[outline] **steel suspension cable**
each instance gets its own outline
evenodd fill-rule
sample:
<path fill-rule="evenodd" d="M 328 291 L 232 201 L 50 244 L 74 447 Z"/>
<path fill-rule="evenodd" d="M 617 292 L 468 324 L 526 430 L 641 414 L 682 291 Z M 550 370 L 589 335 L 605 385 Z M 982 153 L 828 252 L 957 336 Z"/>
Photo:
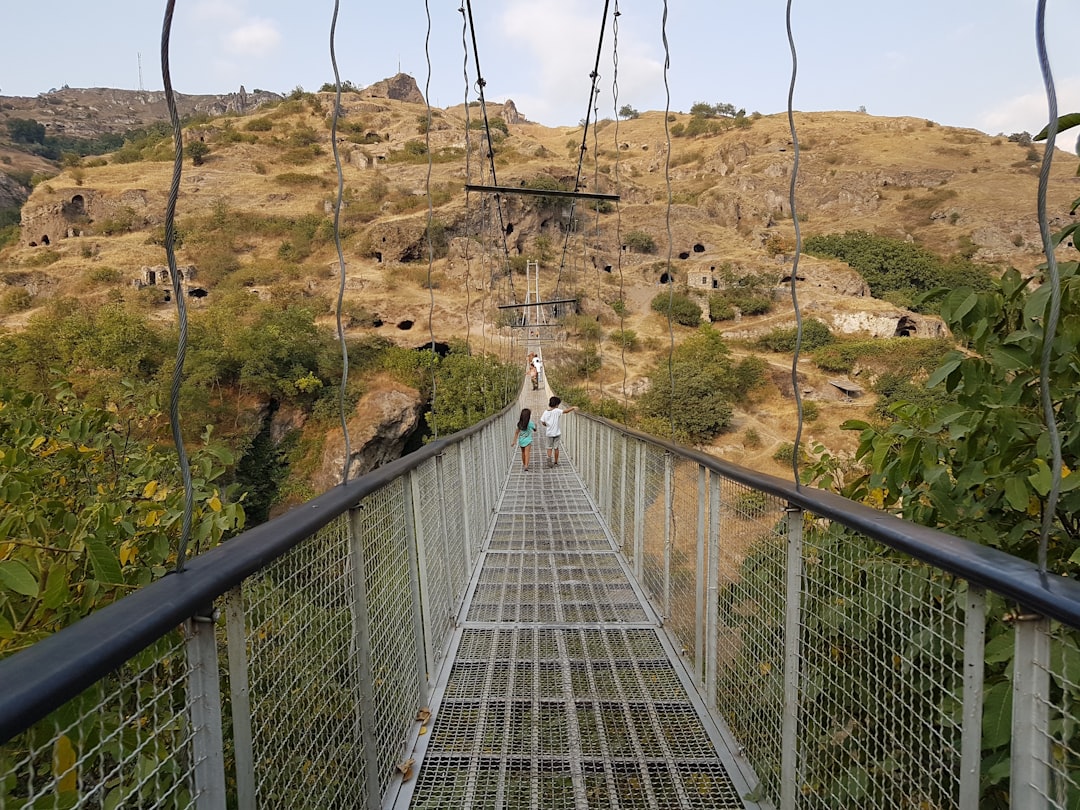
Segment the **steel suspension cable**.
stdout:
<path fill-rule="evenodd" d="M 667 35 L 668 1 L 664 0 L 661 30 L 664 52 L 663 78 L 665 91 L 664 126 L 665 140 L 665 167 L 664 171 L 666 195 L 665 214 L 665 224 L 667 240 L 667 250 L 665 264 L 668 287 L 667 323 L 669 334 L 668 368 L 670 392 L 669 409 L 669 417 L 671 440 L 675 441 L 674 403 L 675 399 L 673 308 L 674 285 L 671 266 L 672 246 L 671 212 L 672 204 L 670 166 L 671 138 L 668 118 L 670 114 L 670 88 L 668 74 L 670 67 L 670 49 Z"/>
<path fill-rule="evenodd" d="M 463 5 L 458 11 L 462 16 L 462 30 L 464 98 L 465 132 L 465 152 L 466 172 L 465 211 L 466 233 L 464 248 L 466 303 L 465 317 L 466 327 L 466 347 L 467 353 L 471 354 L 471 272 L 470 241 L 468 233 L 468 224 L 470 220 L 470 193 L 468 189 L 471 182 L 471 152 L 469 94 L 470 84 L 468 70 L 467 23 L 465 16 L 465 10 Z"/>
<path fill-rule="evenodd" d="M 613 108 L 615 112 L 614 140 L 615 146 L 615 182 L 617 198 L 615 202 L 616 214 L 616 243 L 619 286 L 619 312 L 621 361 L 622 369 L 622 395 L 624 412 L 628 409 L 625 320 L 626 309 L 622 260 L 621 235 L 621 178 L 620 171 L 621 151 L 619 147 L 619 126 L 618 45 L 618 20 L 621 15 L 618 5 L 618 0 L 615 0 L 612 18 L 613 52 Z"/>
<path fill-rule="evenodd" d="M 426 75 L 424 95 L 425 101 L 425 149 L 427 157 L 427 167 L 425 179 L 425 189 L 427 204 L 426 239 L 428 252 L 427 283 L 429 299 L 429 313 L 428 326 L 431 349 L 431 425 L 434 439 L 439 439 L 437 412 L 437 360 L 436 345 L 433 327 L 434 309 L 434 292 L 432 286 L 432 279 L 434 256 L 433 231 L 433 204 L 431 192 L 432 159 L 430 134 L 432 118 L 429 96 L 432 71 L 430 52 L 431 20 L 429 0 L 425 0 L 426 29 L 424 44 L 426 67 Z"/>
<path fill-rule="evenodd" d="M 172 288 L 173 297 L 176 303 L 178 322 L 178 345 L 171 381 L 169 406 L 171 433 L 176 448 L 184 489 L 184 502 L 180 540 L 178 544 L 175 571 L 180 573 L 184 569 L 191 532 L 194 495 L 190 466 L 182 435 L 179 412 L 179 396 L 187 350 L 188 326 L 185 299 L 180 281 L 175 251 L 175 215 L 181 180 L 183 157 L 183 137 L 172 84 L 169 61 L 169 43 L 176 0 L 167 0 L 162 29 L 160 48 L 164 92 L 172 128 L 174 147 L 174 163 L 166 210 L 164 241 Z"/>
<path fill-rule="evenodd" d="M 1045 421 L 1051 444 L 1051 485 L 1042 516 L 1038 557 L 1039 570 L 1045 574 L 1049 541 L 1061 488 L 1063 468 L 1061 439 L 1057 424 L 1050 387 L 1050 372 L 1053 350 L 1061 309 L 1061 284 L 1052 236 L 1049 229 L 1046 207 L 1046 196 L 1058 128 L 1058 112 L 1057 97 L 1045 42 L 1045 14 L 1046 0 L 1039 0 L 1037 4 L 1036 23 L 1036 46 L 1048 104 L 1048 123 L 1046 144 L 1039 175 L 1038 198 L 1038 222 L 1047 262 L 1047 274 L 1051 289 L 1051 299 L 1044 325 L 1040 369 L 1040 393 Z"/>
<path fill-rule="evenodd" d="M 601 286 L 601 271 L 596 258 L 600 235 L 600 201 L 594 201 L 595 217 L 595 224 L 593 262 L 596 285 L 596 298 L 599 317 L 599 307 L 602 301 Z M 599 186 L 599 153 L 598 126 L 593 127 L 593 187 L 596 191 Z M 603 342 L 601 333 L 598 339 L 598 346 L 597 351 L 599 364 L 597 377 L 599 397 L 601 402 L 603 398 Z M 594 119 L 599 121 L 599 106 L 594 107 Z"/>
<path fill-rule="evenodd" d="M 793 98 L 797 74 L 797 55 L 791 21 L 792 0 L 787 0 L 786 17 L 786 29 L 791 55 L 792 68 L 787 101 L 787 114 L 793 145 L 793 163 L 789 191 L 789 207 L 795 230 L 796 243 L 791 278 L 791 296 L 796 319 L 796 338 L 791 373 L 793 390 L 797 411 L 797 423 L 792 462 L 793 477 L 796 488 L 801 487 L 799 468 L 800 445 L 804 422 L 803 408 L 797 369 L 803 335 L 803 325 L 797 292 L 797 271 L 802 247 L 800 227 L 796 209 L 795 189 L 798 176 L 800 153 L 799 143 L 793 113 Z"/>
<path fill-rule="evenodd" d="M 335 100 L 331 123 L 331 144 L 338 184 L 335 204 L 333 230 L 339 268 L 339 282 L 336 306 L 336 326 L 342 361 L 342 374 L 339 390 L 339 412 L 344 442 L 344 459 L 341 477 L 341 484 L 348 482 L 351 463 L 351 438 L 347 420 L 346 405 L 346 392 L 349 370 L 349 359 L 343 324 L 343 304 L 346 279 L 346 269 L 340 233 L 340 218 L 343 200 L 344 180 L 337 137 L 341 105 L 341 84 L 335 49 L 337 24 L 340 0 L 335 0 L 330 30 L 329 50 L 335 83 Z"/>
<path fill-rule="evenodd" d="M 465 4 L 473 50 L 474 61 L 477 72 L 477 86 L 488 149 L 488 157 L 493 187 L 498 185 L 495 166 L 493 142 L 491 136 L 490 124 L 487 113 L 484 89 L 487 81 L 482 78 L 475 28 L 470 0 L 466 0 Z M 516 302 L 516 293 L 514 287 L 508 245 L 506 239 L 506 230 L 502 211 L 501 194 L 494 194 L 499 223 L 506 269 L 512 301 Z"/>
<path fill-rule="evenodd" d="M 598 93 L 599 68 L 610 0 L 605 0 L 596 56 L 593 69 L 590 75 L 591 83 L 589 99 L 586 114 L 573 191 L 579 193 L 582 172 L 587 145 L 590 118 L 593 114 L 595 103 Z M 571 233 L 573 225 L 577 199 L 572 199 L 570 209 L 570 222 L 565 234 L 563 251 L 555 287 L 555 297 L 558 298 Z"/>

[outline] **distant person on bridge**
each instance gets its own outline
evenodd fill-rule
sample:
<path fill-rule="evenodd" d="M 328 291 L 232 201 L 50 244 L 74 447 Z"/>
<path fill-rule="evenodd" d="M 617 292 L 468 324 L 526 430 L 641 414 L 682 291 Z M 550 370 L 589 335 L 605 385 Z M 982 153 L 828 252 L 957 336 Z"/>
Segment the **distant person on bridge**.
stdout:
<path fill-rule="evenodd" d="M 527 360 L 527 373 L 531 382 L 532 390 L 538 390 L 539 374 L 534 361 L 537 356 L 533 353 L 529 353 Z"/>
<path fill-rule="evenodd" d="M 539 355 L 533 355 L 532 364 L 536 373 L 536 377 L 534 381 L 534 389 L 538 388 L 539 384 L 543 384 L 543 362 Z"/>
<path fill-rule="evenodd" d="M 531 409 L 526 408 L 522 410 L 517 423 L 517 428 L 514 440 L 520 449 L 523 468 L 524 472 L 529 470 L 529 463 L 533 438 L 533 433 L 537 430 L 536 426 L 531 420 Z"/>
<path fill-rule="evenodd" d="M 560 422 L 563 415 L 575 411 L 576 407 L 570 407 L 566 409 L 560 409 L 561 399 L 556 396 L 552 396 L 549 401 L 549 409 L 544 412 L 541 417 L 541 423 L 545 428 L 547 461 L 549 466 L 557 466 L 559 458 L 561 434 Z"/>

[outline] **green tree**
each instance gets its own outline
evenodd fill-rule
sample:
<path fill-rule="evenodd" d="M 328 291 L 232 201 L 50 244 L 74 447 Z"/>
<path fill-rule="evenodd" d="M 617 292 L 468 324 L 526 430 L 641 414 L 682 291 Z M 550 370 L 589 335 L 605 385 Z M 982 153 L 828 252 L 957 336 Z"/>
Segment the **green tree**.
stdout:
<path fill-rule="evenodd" d="M 618 114 L 619 117 L 625 119 L 639 119 L 640 113 L 629 104 L 625 104 L 619 109 Z"/>
<path fill-rule="evenodd" d="M 766 364 L 760 358 L 748 357 L 736 363 L 721 335 L 710 326 L 702 325 L 698 331 L 675 348 L 670 360 L 661 361 L 650 371 L 651 385 L 640 401 L 641 410 L 647 421 L 646 427 L 659 435 L 667 435 L 669 426 L 673 421 L 677 438 L 696 443 L 707 441 L 730 426 L 734 403 L 741 401 L 764 380 Z"/>
<path fill-rule="evenodd" d="M 174 565 L 183 508 L 183 492 L 175 456 L 169 449 L 135 439 L 148 415 L 135 413 L 129 401 L 111 409 L 88 407 L 63 385 L 54 397 L 29 393 L 0 380 L 0 521 L 0 657 L 27 646 L 162 575 Z M 191 540 L 205 548 L 244 526 L 243 508 L 226 490 L 222 477 L 232 457 L 224 448 L 208 446 L 192 455 L 196 498 Z"/>
<path fill-rule="evenodd" d="M 44 144 L 46 140 L 46 131 L 44 125 L 32 119 L 11 118 L 6 123 L 7 129 L 12 140 L 17 143 L 30 144 Z"/>
<path fill-rule="evenodd" d="M 650 254 L 656 252 L 656 243 L 652 236 L 646 232 L 641 230 L 632 230 L 625 235 L 624 242 L 625 246 L 634 252 Z"/>
<path fill-rule="evenodd" d="M 811 236 L 805 240 L 804 247 L 808 254 L 839 259 L 850 265 L 866 280 L 873 296 L 923 312 L 935 312 L 936 300 L 924 297 L 926 293 L 939 288 L 971 287 L 976 290 L 990 289 L 992 276 L 988 268 L 961 257 L 944 260 L 922 247 L 895 238 L 879 236 L 862 231 L 850 231 L 845 233 Z"/>
<path fill-rule="evenodd" d="M 676 323 L 686 326 L 697 327 L 701 322 L 701 311 L 697 303 L 687 295 L 679 292 L 670 291 L 658 293 L 652 300 L 651 308 L 656 312 L 666 317 L 670 315 L 671 319 Z"/>
<path fill-rule="evenodd" d="M 193 140 L 186 145 L 185 150 L 185 154 L 192 159 L 193 165 L 198 166 L 203 165 L 205 158 L 210 152 L 209 146 L 202 141 L 197 140 Z"/>
<path fill-rule="evenodd" d="M 456 341 L 446 356 L 438 359 L 434 369 L 436 399 L 425 416 L 428 426 L 442 437 L 470 426 L 501 409 L 508 401 L 508 393 L 517 390 L 515 386 L 506 386 L 507 378 L 520 372 L 515 368 L 502 363 L 493 355 L 469 353 L 464 344 Z"/>

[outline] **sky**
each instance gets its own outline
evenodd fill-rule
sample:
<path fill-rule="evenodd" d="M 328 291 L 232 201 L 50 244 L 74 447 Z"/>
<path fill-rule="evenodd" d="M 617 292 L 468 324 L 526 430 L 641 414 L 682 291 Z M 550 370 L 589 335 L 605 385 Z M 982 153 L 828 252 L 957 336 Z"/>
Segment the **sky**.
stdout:
<path fill-rule="evenodd" d="M 549 126 L 576 125 L 588 112 L 590 83 L 603 27 L 597 107 L 600 118 L 611 118 L 626 103 L 638 110 L 688 111 L 695 102 L 723 103 L 767 114 L 785 111 L 791 72 L 784 0 L 668 0 L 666 25 L 662 0 L 469 0 L 487 101 L 512 100 L 526 118 Z M 794 108 L 803 111 L 864 109 L 875 116 L 914 116 L 989 133 L 1038 132 L 1049 118 L 1035 43 L 1036 0 L 794 0 L 791 14 L 798 61 Z M 61 86 L 161 90 L 160 49 L 164 0 L 40 0 L 6 4 L 0 62 L 0 95 L 33 96 Z M 169 58 L 174 88 L 183 93 L 226 93 L 243 86 L 287 93 L 297 86 L 313 91 L 334 78 L 328 49 L 334 0 L 177 0 Z M 401 71 L 411 74 L 436 107 L 476 99 L 476 68 L 470 36 L 466 86 L 462 0 L 419 0 L 370 3 L 340 0 L 335 47 L 341 78 L 362 87 Z M 1047 0 L 1047 46 L 1061 113 L 1080 111 L 1080 61 L 1076 44 L 1080 23 L 1080 4 L 1073 0 Z M 664 71 L 666 33 L 670 67 Z M 610 12 L 619 9 L 617 33 Z"/>

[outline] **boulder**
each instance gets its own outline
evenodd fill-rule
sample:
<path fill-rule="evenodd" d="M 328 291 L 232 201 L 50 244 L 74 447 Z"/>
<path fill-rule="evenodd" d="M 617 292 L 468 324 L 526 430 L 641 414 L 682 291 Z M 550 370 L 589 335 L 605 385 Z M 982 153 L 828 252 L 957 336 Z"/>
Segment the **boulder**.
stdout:
<path fill-rule="evenodd" d="M 400 457 L 408 439 L 419 426 L 423 405 L 418 391 L 392 379 L 381 379 L 373 382 L 371 387 L 361 398 L 348 422 L 350 445 L 349 479 L 358 477 L 388 462 Z M 329 433 L 325 441 L 320 468 L 313 477 L 312 484 L 317 491 L 324 491 L 340 483 L 345 459 L 344 437 L 338 428 Z"/>

